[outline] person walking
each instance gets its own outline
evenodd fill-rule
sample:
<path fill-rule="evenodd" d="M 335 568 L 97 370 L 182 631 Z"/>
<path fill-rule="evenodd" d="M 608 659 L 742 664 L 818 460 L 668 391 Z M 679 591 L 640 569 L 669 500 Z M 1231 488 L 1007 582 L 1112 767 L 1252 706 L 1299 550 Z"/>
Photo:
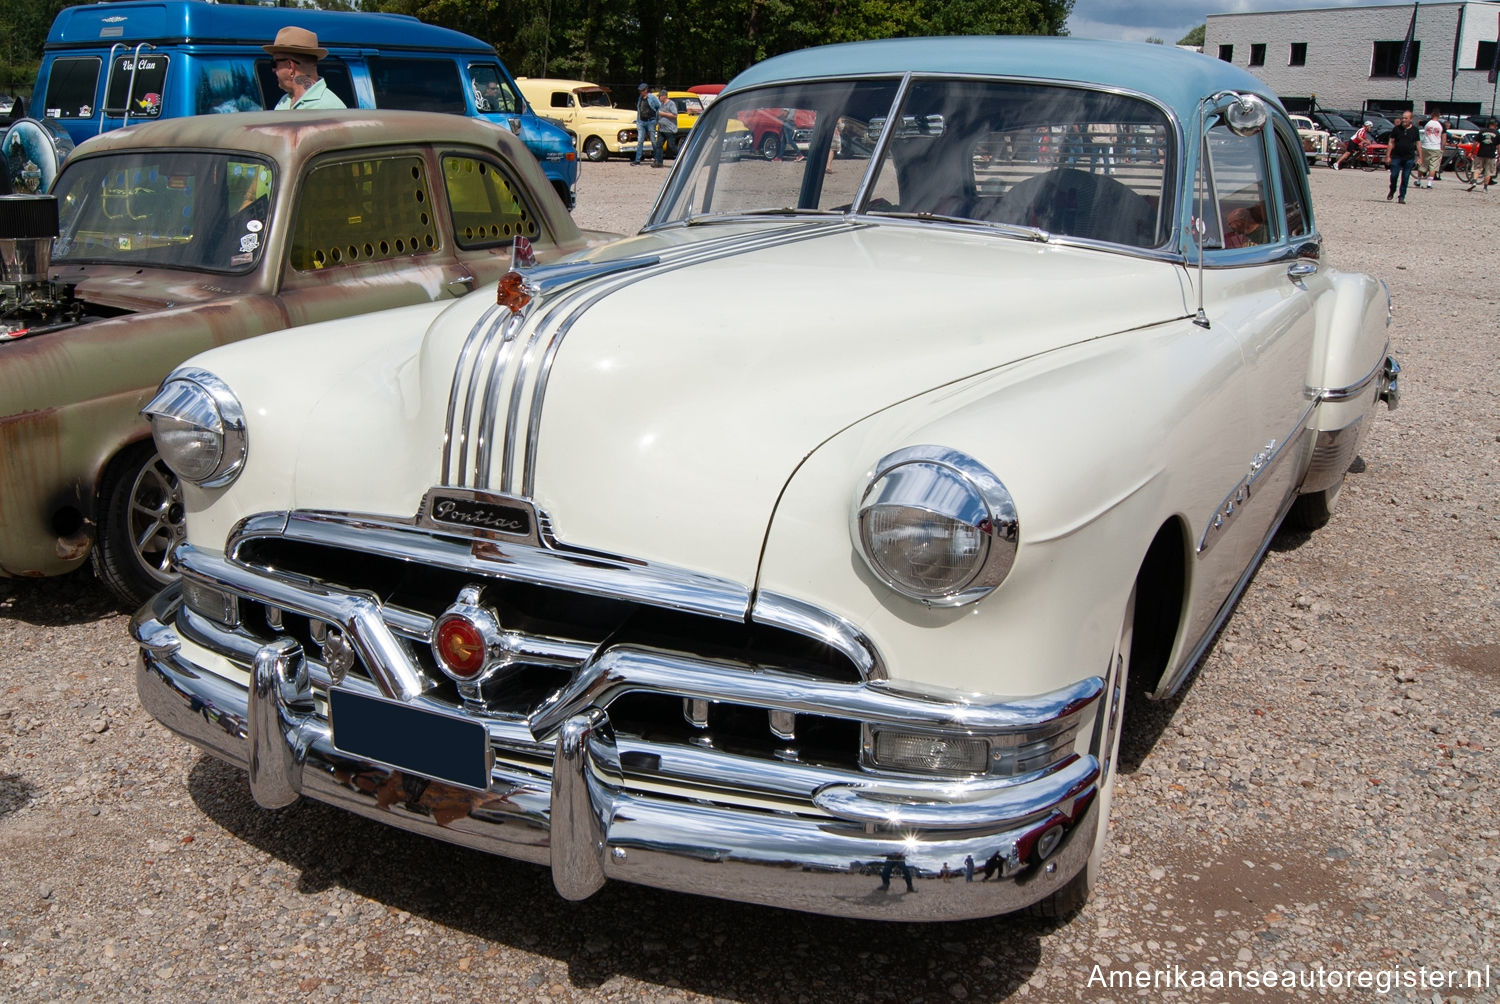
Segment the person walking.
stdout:
<path fill-rule="evenodd" d="M 1481 129 L 1476 135 L 1477 147 L 1474 157 L 1473 172 L 1474 181 L 1468 186 L 1468 191 L 1473 191 L 1476 185 L 1481 185 L 1484 192 L 1488 192 L 1489 187 L 1495 180 L 1497 165 L 1497 143 L 1500 143 L 1500 126 L 1495 118 L 1490 118 L 1485 128 Z"/>
<path fill-rule="evenodd" d="M 1432 183 L 1440 175 L 1442 152 L 1445 145 L 1445 127 L 1437 112 L 1432 112 L 1429 118 L 1422 126 L 1420 140 L 1420 160 L 1418 170 L 1418 187 L 1432 188 Z"/>
<path fill-rule="evenodd" d="M 667 88 L 663 86 L 658 89 L 657 100 L 656 139 L 653 151 L 653 167 L 658 168 L 665 167 L 664 159 L 670 149 L 671 155 L 676 156 L 677 109 L 674 101 L 670 99 Z"/>
<path fill-rule="evenodd" d="M 653 149 L 653 159 L 656 142 L 656 123 L 659 104 L 647 83 L 643 82 L 638 85 L 636 112 L 637 140 L 634 158 L 632 162 L 633 166 L 640 166 L 642 162 L 644 144 L 649 140 Z"/>
<path fill-rule="evenodd" d="M 327 56 L 327 49 L 320 47 L 315 32 L 289 25 L 281 29 L 272 43 L 261 47 L 271 55 L 277 84 L 285 93 L 275 106 L 275 110 L 310 110 L 343 109 L 347 106 L 337 95 L 330 91 L 318 74 L 317 61 Z"/>
<path fill-rule="evenodd" d="M 1403 111 L 1401 118 L 1387 140 L 1386 162 L 1390 173 L 1390 185 L 1386 200 L 1390 201 L 1398 195 L 1398 179 L 1399 183 L 1399 203 L 1404 204 L 1412 171 L 1415 167 L 1421 133 L 1412 121 L 1412 111 Z"/>

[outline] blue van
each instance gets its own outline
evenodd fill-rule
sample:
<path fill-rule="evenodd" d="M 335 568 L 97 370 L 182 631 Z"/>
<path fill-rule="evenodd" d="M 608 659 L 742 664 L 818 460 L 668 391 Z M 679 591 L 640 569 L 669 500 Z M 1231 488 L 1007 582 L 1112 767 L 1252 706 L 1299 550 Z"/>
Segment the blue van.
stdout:
<path fill-rule="evenodd" d="M 289 24 L 313 31 L 330 54 L 319 64 L 319 74 L 348 107 L 437 111 L 487 119 L 515 132 L 538 158 L 544 172 L 569 209 L 574 205 L 579 162 L 567 131 L 533 113 L 493 47 L 470 36 L 401 15 L 217 4 L 194 0 L 131 0 L 67 7 L 58 13 L 49 33 L 34 90 L 31 115 L 56 121 L 78 142 L 137 120 L 272 108 L 281 96 L 270 57 L 261 47 Z"/>

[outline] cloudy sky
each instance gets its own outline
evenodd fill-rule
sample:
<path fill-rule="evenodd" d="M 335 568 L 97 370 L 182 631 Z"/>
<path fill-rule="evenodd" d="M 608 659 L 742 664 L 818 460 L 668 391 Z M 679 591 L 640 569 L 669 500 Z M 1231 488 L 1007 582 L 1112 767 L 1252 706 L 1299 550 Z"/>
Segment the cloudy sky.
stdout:
<path fill-rule="evenodd" d="M 1154 0 L 1076 0 L 1067 26 L 1072 36 L 1143 41 L 1156 36 L 1171 44 L 1175 43 L 1191 29 L 1204 22 L 1206 14 L 1381 4 L 1384 0 Z"/>

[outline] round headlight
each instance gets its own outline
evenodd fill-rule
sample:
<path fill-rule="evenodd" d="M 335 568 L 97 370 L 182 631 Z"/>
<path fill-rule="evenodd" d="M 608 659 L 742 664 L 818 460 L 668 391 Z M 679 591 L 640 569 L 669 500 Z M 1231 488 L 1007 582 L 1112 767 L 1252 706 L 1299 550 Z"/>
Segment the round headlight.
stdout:
<path fill-rule="evenodd" d="M 184 367 L 169 375 L 156 396 L 141 410 L 150 419 L 156 446 L 164 462 L 182 479 L 204 487 L 221 487 L 233 481 L 244 463 L 247 451 L 246 425 L 240 404 L 226 384 L 205 370 Z"/>
<path fill-rule="evenodd" d="M 881 458 L 870 480 L 856 500 L 854 528 L 857 549 L 871 570 L 892 588 L 914 600 L 937 606 L 958 606 L 976 601 L 998 586 L 1011 569 L 1018 543 L 1019 522 L 1013 500 L 1001 481 L 969 456 L 943 447 L 917 445 Z"/>

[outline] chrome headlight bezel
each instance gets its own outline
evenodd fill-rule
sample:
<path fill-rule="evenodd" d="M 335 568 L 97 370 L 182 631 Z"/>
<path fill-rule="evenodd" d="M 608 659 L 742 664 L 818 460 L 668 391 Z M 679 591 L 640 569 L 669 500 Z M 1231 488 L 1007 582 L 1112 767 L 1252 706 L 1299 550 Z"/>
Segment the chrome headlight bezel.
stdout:
<path fill-rule="evenodd" d="M 856 550 L 872 573 L 888 586 L 911 600 L 932 606 L 953 607 L 974 603 L 996 589 L 1010 572 L 1019 544 L 1019 518 L 1014 501 L 1003 483 L 978 461 L 954 449 L 922 444 L 900 450 L 882 457 L 856 496 L 850 531 Z M 882 516 L 904 520 L 914 548 L 928 545 L 940 535 L 964 534 L 972 551 L 948 577 L 924 584 L 901 572 L 889 558 L 890 547 L 881 545 L 879 521 Z"/>
<path fill-rule="evenodd" d="M 243 409 L 228 385 L 212 373 L 199 368 L 185 367 L 174 371 L 164 380 L 158 393 L 141 411 L 151 422 L 157 450 L 168 467 L 181 479 L 205 488 L 218 488 L 230 484 L 242 469 L 248 453 L 248 434 Z M 206 454 L 201 445 L 195 452 L 191 443 L 210 444 Z"/>

